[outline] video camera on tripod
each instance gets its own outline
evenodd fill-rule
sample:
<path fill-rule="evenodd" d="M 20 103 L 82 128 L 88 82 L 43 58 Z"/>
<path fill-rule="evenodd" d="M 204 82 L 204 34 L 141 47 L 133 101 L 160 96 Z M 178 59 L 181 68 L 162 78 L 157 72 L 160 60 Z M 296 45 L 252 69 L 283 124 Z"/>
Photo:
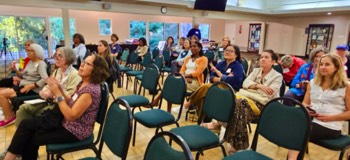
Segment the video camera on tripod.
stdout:
<path fill-rule="evenodd" d="M 8 38 L 4 37 L 3 40 L 3 46 L 8 46 L 9 42 L 8 43 Z"/>

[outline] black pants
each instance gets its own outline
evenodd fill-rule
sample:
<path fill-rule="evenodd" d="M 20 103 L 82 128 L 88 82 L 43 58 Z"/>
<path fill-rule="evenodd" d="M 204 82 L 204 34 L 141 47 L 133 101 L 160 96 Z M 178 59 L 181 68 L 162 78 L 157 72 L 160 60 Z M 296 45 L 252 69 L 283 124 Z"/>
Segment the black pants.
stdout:
<path fill-rule="evenodd" d="M 44 114 L 43 116 L 39 116 L 24 120 L 20 123 L 8 149 L 8 151 L 14 154 L 18 155 L 22 155 L 22 160 L 32 160 L 37 159 L 39 146 L 49 144 L 75 142 L 79 140 L 76 137 L 62 126 L 61 123 L 55 120 L 48 122 L 47 121 L 53 118 L 52 117 L 48 117 Z M 52 114 L 48 114 L 51 116 L 57 114 L 56 113 Z M 52 109 L 56 112 L 58 109 Z"/>
<path fill-rule="evenodd" d="M 310 141 L 313 141 L 323 139 L 332 139 L 339 138 L 341 135 L 341 131 L 339 130 L 333 130 L 322 126 L 316 123 L 311 123 L 311 126 Z"/>

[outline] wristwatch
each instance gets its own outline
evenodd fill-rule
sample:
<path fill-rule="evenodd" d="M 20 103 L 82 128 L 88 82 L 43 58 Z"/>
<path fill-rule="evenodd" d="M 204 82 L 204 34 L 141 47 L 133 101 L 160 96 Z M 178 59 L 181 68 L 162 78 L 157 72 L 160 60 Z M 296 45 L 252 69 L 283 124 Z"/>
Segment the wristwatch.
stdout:
<path fill-rule="evenodd" d="M 64 99 L 64 97 L 62 96 L 58 96 L 56 99 L 57 103 L 63 101 Z"/>

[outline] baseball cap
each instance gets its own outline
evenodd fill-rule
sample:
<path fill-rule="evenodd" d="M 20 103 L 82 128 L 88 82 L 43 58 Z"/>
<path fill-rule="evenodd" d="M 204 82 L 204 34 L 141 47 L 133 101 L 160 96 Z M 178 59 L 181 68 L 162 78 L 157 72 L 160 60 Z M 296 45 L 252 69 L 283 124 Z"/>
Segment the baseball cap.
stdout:
<path fill-rule="evenodd" d="M 336 47 L 337 51 L 339 49 L 348 50 L 348 46 L 345 44 L 340 44 Z"/>

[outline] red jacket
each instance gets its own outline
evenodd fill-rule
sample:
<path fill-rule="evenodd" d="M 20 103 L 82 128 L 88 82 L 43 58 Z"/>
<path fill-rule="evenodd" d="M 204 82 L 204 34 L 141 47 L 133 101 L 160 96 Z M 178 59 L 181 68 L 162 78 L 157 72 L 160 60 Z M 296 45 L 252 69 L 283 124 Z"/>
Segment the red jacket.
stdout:
<path fill-rule="evenodd" d="M 301 66 L 306 63 L 303 59 L 296 57 L 292 56 L 293 60 L 293 65 L 289 68 L 289 72 L 288 69 L 283 67 L 283 78 L 286 82 L 287 83 L 291 82 Z"/>

